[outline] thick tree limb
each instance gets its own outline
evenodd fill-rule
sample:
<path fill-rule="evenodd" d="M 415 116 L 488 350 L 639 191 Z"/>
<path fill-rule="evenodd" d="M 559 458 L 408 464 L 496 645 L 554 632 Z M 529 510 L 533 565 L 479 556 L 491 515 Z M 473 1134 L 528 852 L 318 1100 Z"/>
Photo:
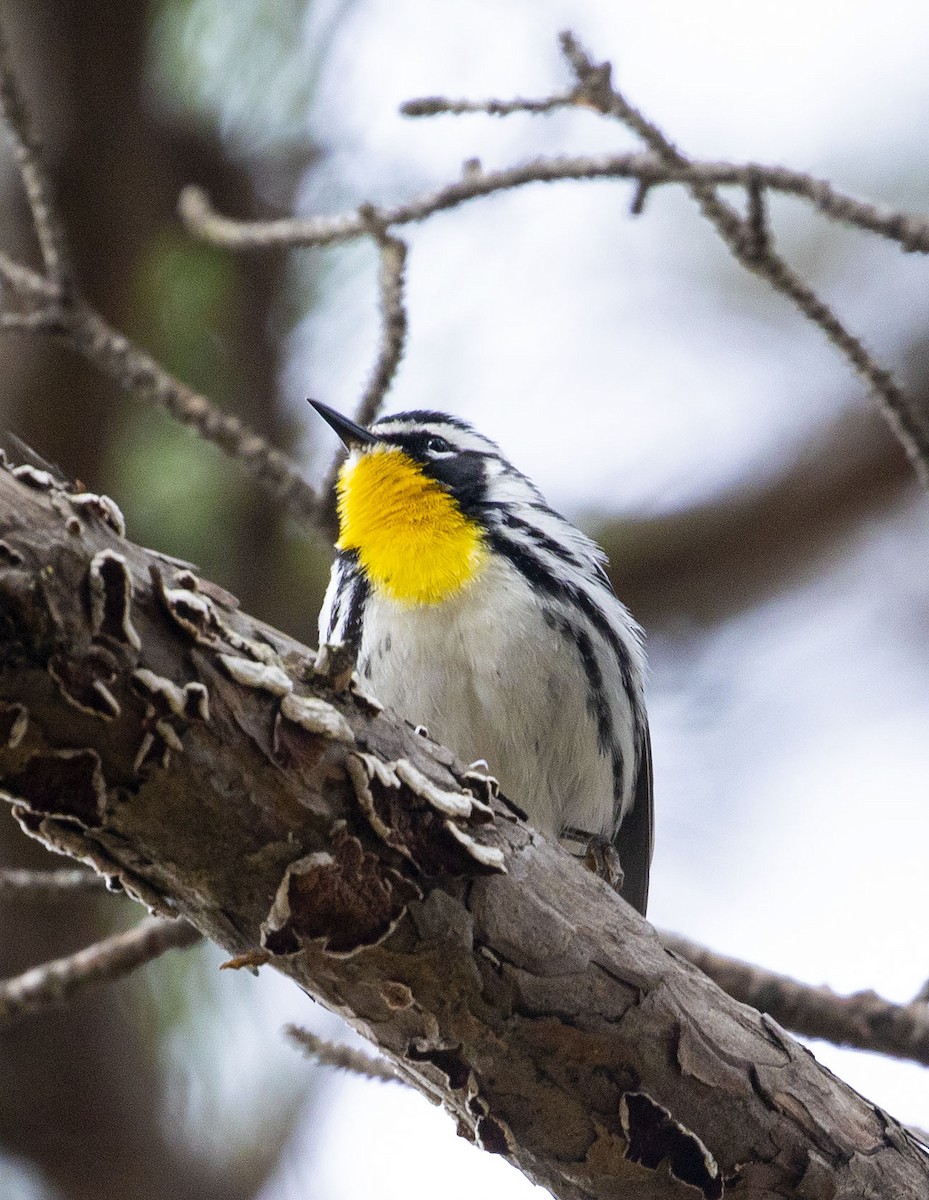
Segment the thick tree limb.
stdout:
<path fill-rule="evenodd" d="M 592 533 L 607 553 L 615 588 L 651 632 L 685 612 L 689 623 L 710 627 L 798 585 L 860 529 L 862 523 L 880 518 L 915 494 L 913 475 L 906 458 L 870 409 L 847 408 L 836 422 L 817 432 L 777 474 L 674 513 L 624 518 L 593 526 Z M 922 380 L 914 392 L 926 404 L 927 388 Z"/>
<path fill-rule="evenodd" d="M 666 952 L 651 927 L 564 852 L 535 834 L 450 756 L 359 693 L 341 667 L 323 674 L 312 652 L 237 612 L 229 596 L 124 540 L 106 505 L 71 499 L 40 478 L 0 470 L 0 699 L 15 737 L 0 742 L 0 781 L 26 831 L 85 861 L 161 912 L 181 915 L 232 953 L 271 963 L 373 1040 L 407 1081 L 445 1104 L 466 1136 L 507 1158 L 562 1197 L 687 1197 L 695 1194 L 805 1197 L 916 1196 L 929 1190 L 929 1160 L 903 1129 L 823 1069 L 774 1022 L 729 999 L 697 970 Z"/>

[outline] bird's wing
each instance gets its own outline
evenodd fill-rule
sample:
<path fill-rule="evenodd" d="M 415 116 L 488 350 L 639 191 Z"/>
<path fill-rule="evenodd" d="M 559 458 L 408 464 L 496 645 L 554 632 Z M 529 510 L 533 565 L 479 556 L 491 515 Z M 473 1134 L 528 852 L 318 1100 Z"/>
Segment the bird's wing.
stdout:
<path fill-rule="evenodd" d="M 621 895 L 644 916 L 646 912 L 654 831 L 652 757 L 649 731 L 647 724 L 643 729 L 640 761 L 633 804 L 623 819 L 613 842 L 624 874 Z"/>

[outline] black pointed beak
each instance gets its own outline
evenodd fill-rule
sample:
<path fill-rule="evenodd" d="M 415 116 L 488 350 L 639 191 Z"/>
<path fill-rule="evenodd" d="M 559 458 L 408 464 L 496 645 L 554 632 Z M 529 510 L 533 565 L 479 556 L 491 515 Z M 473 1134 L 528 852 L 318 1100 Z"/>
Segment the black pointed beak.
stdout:
<path fill-rule="evenodd" d="M 376 444 L 379 439 L 368 430 L 324 404 L 308 398 L 308 402 L 331 427 L 338 435 L 347 447 L 351 448 Z"/>

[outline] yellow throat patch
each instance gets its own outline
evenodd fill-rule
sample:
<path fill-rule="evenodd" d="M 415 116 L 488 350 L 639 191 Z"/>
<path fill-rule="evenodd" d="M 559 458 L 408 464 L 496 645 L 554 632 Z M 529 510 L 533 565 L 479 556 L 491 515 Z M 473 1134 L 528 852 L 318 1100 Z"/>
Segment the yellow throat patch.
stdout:
<path fill-rule="evenodd" d="M 448 492 L 423 472 L 419 465 L 399 448 L 385 447 L 366 451 L 348 461 L 340 472 L 337 487 L 340 534 L 337 549 L 355 550 L 372 585 L 397 601 L 409 605 L 436 604 L 452 596 L 478 575 L 487 556 L 480 527 L 466 517 Z"/>

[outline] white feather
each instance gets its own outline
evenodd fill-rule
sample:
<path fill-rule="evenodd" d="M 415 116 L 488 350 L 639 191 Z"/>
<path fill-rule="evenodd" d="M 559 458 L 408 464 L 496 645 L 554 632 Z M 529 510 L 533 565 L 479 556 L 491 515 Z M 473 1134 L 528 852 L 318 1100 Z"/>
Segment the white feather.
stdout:
<path fill-rule="evenodd" d="M 465 763 L 483 757 L 505 793 L 526 810 L 532 823 L 544 833 L 555 837 L 566 824 L 609 837 L 613 831 L 615 802 L 610 758 L 598 749 L 596 721 L 588 709 L 586 680 L 578 665 L 576 648 L 545 620 L 538 600 L 519 572 L 507 561 L 494 555 L 483 573 L 458 595 L 440 604 L 410 608 L 375 593 L 367 601 L 359 663 L 375 694 L 413 723 L 426 725 L 432 736 L 455 751 Z"/>

